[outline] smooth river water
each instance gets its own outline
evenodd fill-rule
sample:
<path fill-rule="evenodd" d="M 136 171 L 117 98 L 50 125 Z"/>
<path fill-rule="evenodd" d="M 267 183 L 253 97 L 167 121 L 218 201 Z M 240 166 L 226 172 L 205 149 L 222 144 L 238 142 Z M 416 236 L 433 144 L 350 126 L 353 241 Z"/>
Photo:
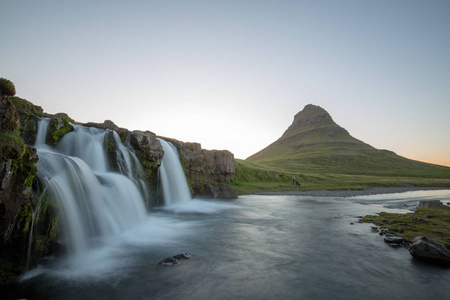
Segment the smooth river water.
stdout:
<path fill-rule="evenodd" d="M 370 224 L 349 223 L 358 221 L 358 216 L 386 211 L 401 211 L 416 206 L 420 199 L 439 199 L 445 202 L 450 201 L 450 190 L 424 191 L 345 198 L 297 196 L 243 196 L 232 202 L 192 200 L 189 204 L 152 211 L 143 224 L 121 235 L 101 242 L 104 246 L 77 257 L 48 259 L 43 265 L 25 275 L 16 290 L 6 291 L 3 295 L 12 299 L 23 298 L 32 299 L 303 299 L 448 299 L 450 282 L 450 269 L 427 265 L 413 260 L 406 248 L 393 249 L 384 243 L 382 237 L 370 231 Z M 194 254 L 192 258 L 174 266 L 162 266 L 157 263 L 167 257 L 185 252 Z"/>

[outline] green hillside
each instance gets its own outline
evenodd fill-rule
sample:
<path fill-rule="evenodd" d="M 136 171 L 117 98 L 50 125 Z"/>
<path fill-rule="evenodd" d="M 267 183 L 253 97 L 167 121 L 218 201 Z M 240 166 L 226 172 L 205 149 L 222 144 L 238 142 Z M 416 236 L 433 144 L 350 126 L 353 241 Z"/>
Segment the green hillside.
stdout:
<path fill-rule="evenodd" d="M 369 187 L 397 187 L 406 186 L 429 187 L 450 187 L 450 168 L 407 159 L 387 150 L 379 150 L 351 136 L 346 130 L 335 123 L 331 117 L 323 108 L 309 104 L 295 116 L 292 124 L 279 139 L 264 149 L 246 159 L 236 161 L 236 174 L 231 186 L 242 194 L 260 191 L 313 190 L 363 189 Z M 300 186 L 292 186 L 292 179 L 293 175 L 299 180 Z"/>
<path fill-rule="evenodd" d="M 301 171 L 305 172 L 326 173 L 356 174 L 392 175 L 430 176 L 450 178 L 450 168 L 407 159 L 387 150 L 379 150 L 353 137 L 343 128 L 336 124 L 328 113 L 321 107 L 309 104 L 300 112 L 296 115 L 292 124 L 279 139 L 264 149 L 249 157 L 247 161 L 271 167 L 276 167 L 295 172 Z"/>

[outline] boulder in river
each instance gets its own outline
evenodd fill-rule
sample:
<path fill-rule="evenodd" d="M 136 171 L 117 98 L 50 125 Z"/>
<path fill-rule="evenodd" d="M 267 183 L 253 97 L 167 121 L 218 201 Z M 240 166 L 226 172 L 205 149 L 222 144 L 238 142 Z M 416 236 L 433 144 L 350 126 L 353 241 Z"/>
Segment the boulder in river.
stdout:
<path fill-rule="evenodd" d="M 442 244 L 432 240 L 424 236 L 420 236 L 413 239 L 409 248 L 410 253 L 415 259 L 433 262 L 440 264 L 446 265 L 450 265 L 450 251 Z"/>
<path fill-rule="evenodd" d="M 159 262 L 158 264 L 165 266 L 169 266 L 176 265 L 180 264 L 182 261 L 189 259 L 192 257 L 192 254 L 187 253 L 183 253 L 173 256 L 169 257 Z"/>

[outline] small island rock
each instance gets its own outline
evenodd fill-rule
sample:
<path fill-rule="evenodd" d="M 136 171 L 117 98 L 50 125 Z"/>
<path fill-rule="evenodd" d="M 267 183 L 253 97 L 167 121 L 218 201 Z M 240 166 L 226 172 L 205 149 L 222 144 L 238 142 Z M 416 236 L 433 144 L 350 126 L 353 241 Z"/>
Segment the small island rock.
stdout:
<path fill-rule="evenodd" d="M 415 259 L 428 261 L 446 265 L 450 265 L 450 251 L 442 244 L 434 241 L 424 236 L 420 236 L 413 239 L 409 248 L 410 253 Z"/>
<path fill-rule="evenodd" d="M 192 256 L 192 254 L 187 253 L 184 253 L 169 257 L 163 260 L 158 263 L 159 265 L 168 266 L 177 265 L 183 261 L 191 258 Z"/>

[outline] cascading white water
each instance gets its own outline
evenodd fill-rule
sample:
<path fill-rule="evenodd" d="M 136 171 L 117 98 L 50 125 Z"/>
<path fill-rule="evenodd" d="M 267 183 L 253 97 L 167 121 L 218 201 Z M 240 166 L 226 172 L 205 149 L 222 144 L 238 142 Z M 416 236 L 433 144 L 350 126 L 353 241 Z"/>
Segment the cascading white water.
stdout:
<path fill-rule="evenodd" d="M 181 204 L 189 202 L 191 199 L 191 194 L 178 154 L 176 147 L 170 143 L 158 138 L 164 150 L 164 156 L 159 171 L 160 183 L 162 187 L 163 196 L 165 205 Z"/>
<path fill-rule="evenodd" d="M 49 119 L 42 119 L 39 124 L 35 147 L 39 156 L 37 176 L 45 182 L 47 190 L 52 199 L 56 200 L 60 209 L 61 217 L 67 240 L 65 241 L 68 249 L 71 253 L 79 254 L 96 244 L 101 239 L 131 228 L 144 220 L 146 213 L 143 195 L 147 190 L 143 181 L 133 175 L 133 170 L 140 167 L 139 163 L 133 154 L 122 143 L 115 132 L 113 132 L 115 142 L 121 153 L 123 159 L 118 159 L 119 168 L 124 174 L 111 172 L 106 153 L 104 149 L 105 139 L 109 131 L 74 125 L 74 132 L 67 133 L 59 142 L 57 147 L 51 147 L 45 144 L 47 128 L 49 123 Z"/>

